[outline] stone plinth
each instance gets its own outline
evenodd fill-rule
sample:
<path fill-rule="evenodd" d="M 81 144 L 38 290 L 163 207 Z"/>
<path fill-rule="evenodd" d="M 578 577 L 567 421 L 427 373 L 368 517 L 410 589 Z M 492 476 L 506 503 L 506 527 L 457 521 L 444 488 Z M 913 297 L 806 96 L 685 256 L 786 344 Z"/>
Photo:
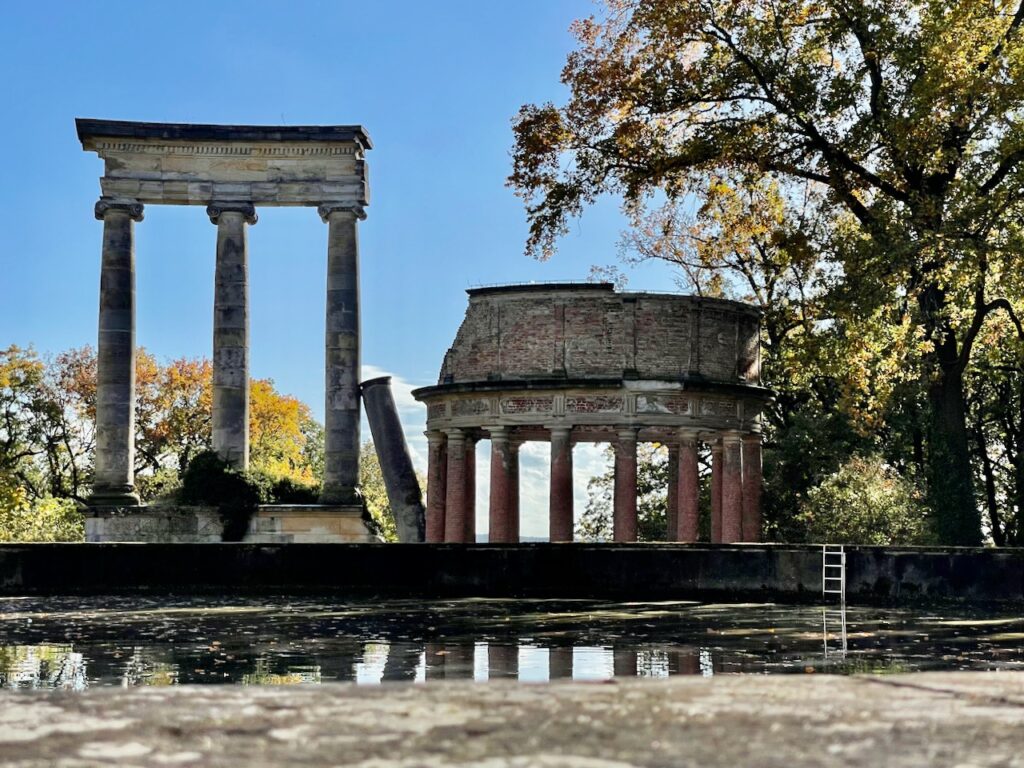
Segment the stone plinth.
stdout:
<path fill-rule="evenodd" d="M 177 505 L 152 505 L 131 507 L 96 507 L 86 510 L 86 540 L 90 542 L 220 543 L 223 527 L 217 508 Z M 368 529 L 361 506 L 285 505 L 261 505 L 251 522 L 243 542 L 272 544 L 289 543 L 372 543 L 380 540 Z"/>

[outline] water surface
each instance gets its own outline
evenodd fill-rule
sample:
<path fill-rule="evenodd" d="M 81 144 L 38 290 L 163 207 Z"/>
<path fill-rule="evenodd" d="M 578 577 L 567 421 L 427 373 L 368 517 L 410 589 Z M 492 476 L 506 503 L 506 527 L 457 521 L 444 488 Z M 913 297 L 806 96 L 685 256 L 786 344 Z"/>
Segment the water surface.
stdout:
<path fill-rule="evenodd" d="M 1019 612 L 955 608 L 923 610 L 847 607 L 844 634 L 841 613 L 831 608 L 769 604 L 716 604 L 684 601 L 628 603 L 578 600 L 501 600 L 495 599 L 346 601 L 323 597 L 273 595 L 265 598 L 82 597 L 0 598 L 0 688 L 82 689 L 110 685 L 236 684 L 257 685 L 348 683 L 377 684 L 386 681 L 427 682 L 438 679 L 601 680 L 619 676 L 711 675 L 729 673 L 883 673 L 949 669 L 1024 669 L 1024 616 Z"/>

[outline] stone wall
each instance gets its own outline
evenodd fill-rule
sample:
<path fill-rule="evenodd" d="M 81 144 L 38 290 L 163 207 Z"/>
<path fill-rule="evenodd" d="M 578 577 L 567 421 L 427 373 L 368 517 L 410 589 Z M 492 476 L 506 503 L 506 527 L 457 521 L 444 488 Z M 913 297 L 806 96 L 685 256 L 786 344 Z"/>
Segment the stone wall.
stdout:
<path fill-rule="evenodd" d="M 608 284 L 511 286 L 470 290 L 469 309 L 442 367 L 439 384 L 530 378 L 678 380 L 684 378 L 699 378 L 728 383 L 759 385 L 758 331 L 760 318 L 756 309 L 734 302 L 683 296 L 642 293 L 618 293 Z"/>
<path fill-rule="evenodd" d="M 10 594 L 130 591 L 134 590 L 203 591 L 327 590 L 343 594 L 403 597 L 542 597 L 643 600 L 665 599 L 821 601 L 821 547 L 810 545 L 537 544 L 503 545 L 427 544 L 241 544 L 29 544 L 0 546 L 0 593 Z M 942 600 L 1024 602 L 1024 549 L 847 547 L 847 595 L 852 604 L 924 602 Z"/>

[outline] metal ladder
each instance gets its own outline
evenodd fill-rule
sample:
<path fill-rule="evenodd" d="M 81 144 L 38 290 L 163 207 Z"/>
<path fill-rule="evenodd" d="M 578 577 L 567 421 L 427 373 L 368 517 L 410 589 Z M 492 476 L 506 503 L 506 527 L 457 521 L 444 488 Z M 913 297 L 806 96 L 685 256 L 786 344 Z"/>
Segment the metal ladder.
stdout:
<path fill-rule="evenodd" d="M 847 652 L 846 595 L 846 554 L 843 545 L 822 545 L 822 593 L 824 598 L 830 595 L 839 595 L 839 609 L 830 609 L 827 605 L 822 609 L 824 657 L 828 660 L 830 655 L 829 644 L 829 624 L 839 631 L 839 642 L 832 654 L 844 658 Z"/>

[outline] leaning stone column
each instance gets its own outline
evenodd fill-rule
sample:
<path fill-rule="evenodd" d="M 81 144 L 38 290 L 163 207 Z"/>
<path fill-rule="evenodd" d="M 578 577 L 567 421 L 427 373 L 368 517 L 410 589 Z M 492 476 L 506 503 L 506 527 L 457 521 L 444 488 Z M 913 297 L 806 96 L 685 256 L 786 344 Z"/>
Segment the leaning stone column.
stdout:
<path fill-rule="evenodd" d="M 637 429 L 625 429 L 618 432 L 615 448 L 614 495 L 613 522 L 613 541 L 618 542 L 633 542 L 637 540 Z"/>
<path fill-rule="evenodd" d="M 677 471 L 678 487 L 677 485 L 678 516 L 677 540 L 683 542 L 697 542 L 699 537 L 699 483 L 697 434 L 690 430 L 681 430 L 679 447 Z"/>
<path fill-rule="evenodd" d="M 104 222 L 100 286 L 97 369 L 95 471 L 90 503 L 94 505 L 136 505 L 140 502 L 134 488 L 135 325 L 135 289 L 133 223 L 143 219 L 143 205 L 136 202 L 118 202 L 102 199 L 95 205 L 95 217 Z"/>
<path fill-rule="evenodd" d="M 360 410 L 359 389 L 360 367 L 360 331 L 357 221 L 366 217 L 362 207 L 354 204 L 331 204 L 318 207 L 321 218 L 329 225 L 328 242 L 326 335 L 325 345 L 326 359 L 325 459 L 323 484 L 320 501 L 324 504 L 356 504 L 361 502 L 357 490 L 360 443 Z"/>
<path fill-rule="evenodd" d="M 574 511 L 573 506 L 573 474 L 571 429 L 568 425 L 550 428 L 550 450 L 549 527 L 549 541 L 554 542 L 569 542 L 573 540 Z"/>
<path fill-rule="evenodd" d="M 666 446 L 668 450 L 666 508 L 666 541 L 679 541 L 679 464 L 680 446 L 675 443 L 671 443 Z"/>
<path fill-rule="evenodd" d="M 743 454 L 742 458 L 743 474 L 743 541 L 750 542 L 760 542 L 762 534 L 761 504 L 762 482 L 762 460 L 761 435 L 756 433 L 743 436 Z"/>
<path fill-rule="evenodd" d="M 429 431 L 425 433 L 428 440 L 428 464 L 426 526 L 426 542 L 431 543 L 443 542 L 445 538 L 445 517 L 447 462 L 447 452 L 444 433 L 437 431 Z"/>
<path fill-rule="evenodd" d="M 477 441 L 475 437 L 467 435 L 465 442 L 465 506 L 466 510 L 464 521 L 465 527 L 462 541 L 468 543 L 476 543 L 476 449 Z"/>
<path fill-rule="evenodd" d="M 719 438 L 711 444 L 712 463 L 710 524 L 711 528 L 711 543 L 722 543 L 722 496 L 723 452 L 722 443 Z"/>
<path fill-rule="evenodd" d="M 721 495 L 722 523 L 722 542 L 727 543 L 743 541 L 742 523 L 743 515 L 743 494 L 742 479 L 743 475 L 741 435 L 730 431 L 723 439 L 723 471 Z"/>
<path fill-rule="evenodd" d="M 211 222 L 217 226 L 213 343 L 213 379 L 212 432 L 213 448 L 226 463 L 241 469 L 247 468 L 249 456 L 249 370 L 248 255 L 246 223 L 253 225 L 258 220 L 253 205 L 248 203 L 214 203 L 206 208 Z"/>
<path fill-rule="evenodd" d="M 466 511 L 466 458 L 465 435 L 462 429 L 455 429 L 447 431 L 447 467 L 444 541 L 450 543 L 463 542 L 466 529 L 465 519 Z"/>
<path fill-rule="evenodd" d="M 506 543 L 510 541 L 511 515 L 511 487 L 513 472 L 513 457 L 507 429 L 500 427 L 489 428 L 491 444 L 489 504 L 489 526 L 488 543 Z"/>

